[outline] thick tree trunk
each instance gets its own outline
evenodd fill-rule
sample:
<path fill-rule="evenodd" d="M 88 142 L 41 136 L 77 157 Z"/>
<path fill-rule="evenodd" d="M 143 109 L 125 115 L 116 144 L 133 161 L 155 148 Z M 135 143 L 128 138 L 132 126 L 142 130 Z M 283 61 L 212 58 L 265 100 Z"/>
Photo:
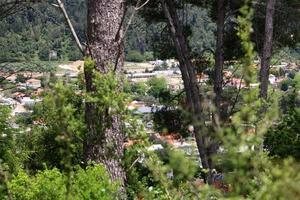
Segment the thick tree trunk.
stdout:
<path fill-rule="evenodd" d="M 260 78 L 260 83 L 261 81 L 260 88 L 260 97 L 266 99 L 267 99 L 269 76 L 270 61 L 272 52 L 273 34 L 273 21 L 275 9 L 276 0 L 268 0 L 267 3 L 265 25 L 265 34 L 264 43 L 261 61 Z"/>
<path fill-rule="evenodd" d="M 182 73 L 182 77 L 187 97 L 187 101 L 189 110 L 194 118 L 195 136 L 198 149 L 203 168 L 209 170 L 207 178 L 208 183 L 212 182 L 211 172 L 211 168 L 209 164 L 209 159 L 207 155 L 207 149 L 206 138 L 204 134 L 205 126 L 205 120 L 203 114 L 203 109 L 201 104 L 200 91 L 197 82 L 196 74 L 191 62 L 189 54 L 187 42 L 183 32 L 182 26 L 177 15 L 176 8 L 174 4 L 173 0 L 161 0 L 165 16 L 167 18 L 168 24 L 172 37 L 180 65 L 180 69 Z"/>
<path fill-rule="evenodd" d="M 88 54 L 95 60 L 96 64 L 95 69 L 101 73 L 105 74 L 114 69 L 117 76 L 121 71 L 124 61 L 124 55 L 123 51 L 124 47 L 122 41 L 123 34 L 122 19 L 124 15 L 124 0 L 87 0 L 88 14 L 87 25 L 88 47 Z M 88 130 L 87 138 L 84 149 L 85 156 L 85 160 L 104 164 L 110 175 L 112 180 L 120 181 L 123 187 L 125 182 L 125 173 L 122 167 L 121 160 L 123 156 L 124 150 L 123 146 L 124 138 L 121 127 L 121 116 L 117 115 L 110 116 L 107 112 L 99 112 L 97 108 L 97 104 L 86 102 L 86 119 Z M 90 69 L 85 69 L 86 88 L 88 92 L 93 92 L 95 89 L 93 85 L 93 75 Z"/>
<path fill-rule="evenodd" d="M 217 0 L 217 32 L 216 37 L 217 35 L 215 61 L 214 80 L 214 84 L 215 100 L 215 104 L 218 114 L 220 115 L 222 114 L 221 109 L 221 104 L 223 88 L 223 73 L 224 55 L 224 51 L 223 47 L 224 43 L 224 31 L 225 11 L 225 5 L 224 0 Z"/>

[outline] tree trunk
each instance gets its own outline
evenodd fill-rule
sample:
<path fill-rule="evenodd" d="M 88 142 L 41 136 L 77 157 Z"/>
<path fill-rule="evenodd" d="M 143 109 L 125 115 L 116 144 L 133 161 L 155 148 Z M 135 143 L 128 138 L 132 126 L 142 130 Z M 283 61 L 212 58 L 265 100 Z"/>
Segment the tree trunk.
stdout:
<path fill-rule="evenodd" d="M 218 115 L 222 115 L 221 108 L 221 104 L 223 88 L 223 73 L 224 55 L 224 51 L 223 47 L 224 43 L 224 31 L 225 11 L 225 5 L 224 0 L 217 0 L 217 32 L 216 37 L 217 35 L 215 60 L 214 81 L 215 102 L 216 107 Z"/>
<path fill-rule="evenodd" d="M 113 69 L 118 76 L 124 63 L 124 48 L 122 40 L 123 36 L 123 30 L 122 21 L 124 14 L 124 0 L 87 0 L 88 13 L 87 24 L 88 54 L 95 60 L 96 64 L 95 69 L 104 75 Z M 108 111 L 99 113 L 99 109 L 97 109 L 97 104 L 86 102 L 86 121 L 88 129 L 88 132 L 84 148 L 85 160 L 104 164 L 113 181 L 117 180 L 121 182 L 124 192 L 125 174 L 121 162 L 124 152 L 124 136 L 121 128 L 122 124 L 120 115 L 116 114 L 112 115 L 108 115 Z M 86 88 L 88 93 L 95 91 L 95 87 L 93 85 L 93 79 L 94 77 L 90 69 L 85 69 Z"/>
<path fill-rule="evenodd" d="M 267 3 L 265 25 L 265 31 L 264 44 L 263 49 L 261 62 L 260 77 L 260 83 L 261 81 L 260 88 L 260 97 L 264 99 L 267 99 L 268 91 L 269 73 L 270 65 L 270 61 L 272 52 L 273 32 L 273 20 L 275 9 L 276 0 L 268 0 Z"/>
<path fill-rule="evenodd" d="M 216 139 L 216 135 L 219 130 L 219 120 L 224 121 L 227 116 L 227 115 L 222 108 L 221 101 L 222 103 L 223 81 L 223 76 L 224 54 L 224 34 L 225 12 L 225 0 L 217 0 L 217 21 L 216 44 L 215 58 L 214 81 L 214 92 L 215 94 L 214 103 L 217 111 L 212 113 L 212 120 L 213 130 L 215 130 L 211 132 L 211 137 L 212 139 L 210 144 L 208 148 L 208 155 L 211 169 L 212 168 L 214 168 L 211 158 L 212 156 L 216 154 L 218 147 L 219 149 L 219 144 L 217 140 Z"/>
<path fill-rule="evenodd" d="M 207 148 L 206 139 L 207 139 L 203 133 L 205 129 L 205 119 L 203 113 L 203 109 L 201 104 L 200 91 L 197 82 L 196 74 L 191 62 L 186 39 L 183 33 L 182 26 L 177 15 L 176 8 L 174 4 L 173 0 L 161 0 L 165 16 L 167 19 L 172 38 L 180 65 L 180 69 L 182 73 L 182 77 L 187 97 L 187 101 L 189 110 L 194 118 L 195 137 L 203 168 L 209 170 L 207 178 L 208 183 L 212 182 L 211 172 L 211 168 L 209 164 L 207 153 Z"/>

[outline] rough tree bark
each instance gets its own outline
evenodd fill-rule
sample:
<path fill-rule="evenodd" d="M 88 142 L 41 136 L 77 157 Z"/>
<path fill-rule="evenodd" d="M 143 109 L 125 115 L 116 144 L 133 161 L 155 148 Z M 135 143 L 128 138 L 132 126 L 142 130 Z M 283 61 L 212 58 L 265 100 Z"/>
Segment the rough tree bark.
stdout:
<path fill-rule="evenodd" d="M 224 54 L 224 47 L 223 49 L 224 41 L 224 32 L 225 12 L 225 4 L 224 0 L 217 0 L 217 28 L 216 39 L 217 37 L 216 46 L 215 61 L 214 80 L 214 84 L 215 100 L 215 104 L 217 111 L 218 114 L 221 115 L 221 104 L 223 88 L 223 74 Z"/>
<path fill-rule="evenodd" d="M 209 172 L 206 178 L 208 183 L 212 183 L 211 168 L 209 163 L 209 159 L 207 155 L 207 148 L 206 137 L 203 133 L 205 128 L 205 120 L 203 114 L 203 108 L 201 102 L 200 91 L 197 82 L 196 74 L 191 62 L 186 39 L 183 33 L 183 29 L 181 24 L 177 15 L 176 8 L 174 4 L 173 0 L 161 0 L 161 1 L 165 16 L 167 20 L 169 28 L 176 51 L 177 55 L 180 65 L 180 69 L 182 73 L 182 77 L 184 84 L 185 92 L 186 90 L 188 108 L 194 118 L 195 124 L 194 122 L 195 134 L 196 142 L 203 168 L 208 170 Z"/>
<path fill-rule="evenodd" d="M 263 48 L 261 61 L 260 78 L 260 97 L 264 99 L 267 99 L 268 92 L 269 72 L 270 66 L 270 62 L 272 51 L 273 35 L 273 31 L 274 27 L 273 23 L 275 8 L 276 0 L 268 0 L 267 2 L 266 9 L 265 30 L 264 43 Z"/>
<path fill-rule="evenodd" d="M 123 29 L 122 25 L 125 5 L 123 0 L 88 0 L 87 3 L 88 10 L 87 25 L 88 53 L 96 63 L 95 69 L 103 74 L 108 73 L 114 67 L 114 73 L 119 74 L 124 62 Z M 87 139 L 84 146 L 85 160 L 104 164 L 110 175 L 112 180 L 116 180 L 120 181 L 124 190 L 125 174 L 121 162 L 124 152 L 124 136 L 121 127 L 121 116 L 117 115 L 112 116 L 105 112 L 99 113 L 96 104 L 86 102 L 86 121 L 88 129 Z M 93 92 L 95 89 L 93 85 L 93 75 L 91 71 L 85 68 L 86 88 L 88 92 Z M 100 130 L 99 126 L 104 127 Z"/>

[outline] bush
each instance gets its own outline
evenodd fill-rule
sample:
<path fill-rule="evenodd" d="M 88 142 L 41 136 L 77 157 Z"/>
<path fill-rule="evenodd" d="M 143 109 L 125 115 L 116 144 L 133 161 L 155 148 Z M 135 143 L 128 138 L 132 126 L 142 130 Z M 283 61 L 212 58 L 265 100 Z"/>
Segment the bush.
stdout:
<path fill-rule="evenodd" d="M 185 117 L 186 117 L 182 111 L 178 109 L 173 110 L 167 109 L 162 109 L 154 114 L 154 118 L 155 128 L 157 131 L 162 132 L 166 130 L 169 133 L 180 133 L 183 137 L 187 137 L 189 134 L 188 129 L 187 131 L 188 123 L 186 119 L 185 121 Z"/>
<path fill-rule="evenodd" d="M 162 97 L 160 95 L 169 90 L 168 89 L 167 82 L 165 78 L 161 78 L 153 77 L 147 81 L 147 85 L 149 86 L 148 94 L 156 98 Z"/>
<path fill-rule="evenodd" d="M 145 61 L 145 59 L 143 55 L 138 51 L 134 51 L 136 50 L 132 51 L 129 51 L 127 55 L 126 56 L 126 61 L 135 62 L 141 62 Z"/>
<path fill-rule="evenodd" d="M 143 95 L 143 97 L 146 93 L 146 89 L 147 91 L 145 83 L 141 82 L 137 82 L 139 83 L 134 83 L 131 87 L 131 92 L 138 95 Z"/>
<path fill-rule="evenodd" d="M 154 56 L 153 52 L 145 52 L 144 55 L 144 59 L 147 61 L 153 61 L 154 60 Z"/>
<path fill-rule="evenodd" d="M 87 167 L 86 171 L 85 169 L 79 168 L 73 172 L 74 174 L 69 181 L 70 187 L 68 191 L 68 177 L 64 174 L 61 173 L 58 169 L 46 170 L 38 172 L 35 176 L 30 176 L 23 171 L 21 171 L 8 182 L 8 188 L 11 195 L 12 199 L 19 200 L 65 200 L 67 195 L 71 198 L 68 199 L 78 200 L 91 199 L 111 200 L 116 199 L 118 190 L 118 184 L 111 182 L 103 166 L 98 165 Z"/>
<path fill-rule="evenodd" d="M 271 156 L 276 156 L 281 158 L 285 158 L 291 156 L 298 160 L 300 160 L 300 140 L 299 136 L 300 130 L 300 109 L 296 109 L 292 111 L 286 116 L 284 118 L 280 123 L 268 131 L 266 135 L 265 136 L 264 142 L 264 146 L 268 151 Z"/>

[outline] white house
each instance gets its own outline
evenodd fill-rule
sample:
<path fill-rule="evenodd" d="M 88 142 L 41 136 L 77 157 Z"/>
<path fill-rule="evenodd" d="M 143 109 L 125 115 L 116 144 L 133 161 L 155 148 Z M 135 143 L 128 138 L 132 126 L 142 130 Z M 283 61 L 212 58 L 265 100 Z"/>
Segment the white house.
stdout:
<path fill-rule="evenodd" d="M 30 79 L 26 81 L 26 85 L 28 88 L 37 89 L 41 87 L 41 80 L 35 79 Z"/>
<path fill-rule="evenodd" d="M 271 85 L 276 84 L 276 80 L 277 80 L 276 76 L 272 74 L 270 74 L 269 77 L 269 81 Z"/>
<path fill-rule="evenodd" d="M 27 106 L 29 106 L 30 107 L 35 105 L 36 103 L 42 101 L 39 99 L 32 99 L 29 97 L 23 97 L 21 100 L 21 104 Z"/>

